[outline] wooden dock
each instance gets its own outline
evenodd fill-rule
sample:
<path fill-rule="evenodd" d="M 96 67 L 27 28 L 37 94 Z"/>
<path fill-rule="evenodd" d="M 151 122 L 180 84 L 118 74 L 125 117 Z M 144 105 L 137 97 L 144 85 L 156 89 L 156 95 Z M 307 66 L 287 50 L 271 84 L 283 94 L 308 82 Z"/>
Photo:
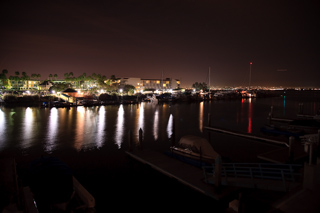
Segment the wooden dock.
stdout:
<path fill-rule="evenodd" d="M 236 195 L 239 189 L 238 187 L 228 186 L 222 186 L 218 189 L 213 186 L 215 185 L 204 183 L 204 174 L 202 168 L 198 168 L 189 164 L 166 155 L 162 153 L 149 150 L 136 150 L 132 152 L 128 151 L 126 152 L 129 156 L 138 161 L 142 163 L 150 166 L 154 169 L 166 175 L 179 181 L 185 185 L 216 200 L 221 202 L 221 200 L 228 201 L 232 195 Z"/>
<path fill-rule="evenodd" d="M 274 163 L 278 163 L 282 164 L 285 163 L 289 163 L 296 162 L 300 160 L 308 157 L 308 153 L 305 152 L 302 145 L 296 145 L 292 147 L 292 153 L 290 157 L 290 152 L 288 147 L 276 149 L 268 152 L 257 155 L 258 158 L 266 161 Z"/>

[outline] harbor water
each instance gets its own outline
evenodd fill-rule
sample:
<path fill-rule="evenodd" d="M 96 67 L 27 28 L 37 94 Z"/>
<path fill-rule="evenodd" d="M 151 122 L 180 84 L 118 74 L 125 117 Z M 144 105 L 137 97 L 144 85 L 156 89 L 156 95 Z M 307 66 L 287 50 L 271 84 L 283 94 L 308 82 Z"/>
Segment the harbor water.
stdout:
<path fill-rule="evenodd" d="M 1 106 L 0 111 L 0 158 L 12 157 L 16 159 L 18 172 L 24 184 L 28 184 L 28 169 L 30 162 L 42 156 L 54 156 L 67 164 L 72 170 L 74 175 L 96 199 L 96 207 L 98 212 L 105 212 L 112 209 L 125 210 L 129 208 L 146 212 L 157 210 L 182 210 L 216 208 L 213 200 L 157 172 L 130 159 L 125 153 L 128 148 L 129 130 L 135 145 L 139 141 L 139 129 L 143 130 L 143 137 L 142 148 L 163 152 L 169 149 L 173 139 L 177 142 L 182 136 L 190 134 L 208 138 L 209 133 L 202 128 L 207 126 L 210 117 L 210 125 L 234 131 L 263 136 L 259 129 L 268 122 L 267 118 L 272 105 L 274 117 L 295 118 L 303 102 L 303 110 L 305 114 L 317 114 L 320 105 L 317 93 L 300 92 L 285 93 L 279 97 L 252 99 L 210 101 L 195 103 L 160 104 L 147 102 L 131 105 L 114 105 L 90 107 L 77 106 L 69 109 L 63 108 L 44 108 L 22 107 L 8 108 Z M 217 152 L 234 162 L 260 162 L 256 155 L 279 147 L 275 145 L 256 141 L 252 141 L 219 133 L 210 133 L 210 143 Z M 288 140 L 282 137 L 278 140 Z"/>

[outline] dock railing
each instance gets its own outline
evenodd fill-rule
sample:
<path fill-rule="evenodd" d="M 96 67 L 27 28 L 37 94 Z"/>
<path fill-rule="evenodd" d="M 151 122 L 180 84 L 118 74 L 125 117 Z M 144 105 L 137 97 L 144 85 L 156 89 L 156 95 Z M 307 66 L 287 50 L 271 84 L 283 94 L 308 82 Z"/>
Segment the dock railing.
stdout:
<path fill-rule="evenodd" d="M 258 163 L 223 163 L 221 169 L 221 179 L 222 185 L 246 186 L 250 188 L 262 188 L 269 184 L 273 184 L 278 187 L 272 187 L 272 185 L 267 188 L 275 188 L 279 189 L 279 184 L 281 190 L 288 191 L 288 182 L 296 182 L 300 179 L 301 175 L 299 169 L 303 166 L 296 164 L 280 164 Z M 204 179 L 206 183 L 214 184 L 215 176 L 215 170 L 214 165 L 210 166 L 204 166 L 203 169 L 204 175 Z"/>

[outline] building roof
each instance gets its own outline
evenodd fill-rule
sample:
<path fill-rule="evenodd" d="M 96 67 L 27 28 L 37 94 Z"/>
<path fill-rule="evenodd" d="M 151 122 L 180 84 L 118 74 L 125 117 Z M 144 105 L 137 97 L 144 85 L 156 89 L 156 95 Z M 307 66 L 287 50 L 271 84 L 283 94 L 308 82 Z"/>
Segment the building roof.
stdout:
<path fill-rule="evenodd" d="M 77 91 L 71 88 L 69 88 L 67 89 L 61 92 L 66 93 L 77 93 Z"/>

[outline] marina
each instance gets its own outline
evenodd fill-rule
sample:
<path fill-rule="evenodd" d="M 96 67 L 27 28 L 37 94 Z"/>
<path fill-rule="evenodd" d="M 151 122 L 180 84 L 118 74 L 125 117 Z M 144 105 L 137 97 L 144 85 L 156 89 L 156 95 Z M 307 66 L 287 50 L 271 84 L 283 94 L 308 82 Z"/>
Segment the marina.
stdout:
<path fill-rule="evenodd" d="M 41 156 L 53 156 L 59 158 L 71 168 L 75 177 L 94 198 L 96 211 L 103 212 L 113 207 L 124 208 L 123 202 L 133 206 L 137 203 L 152 204 L 166 210 L 165 200 L 174 200 L 184 198 L 194 209 L 212 206 L 216 209 L 228 209 L 236 203 L 241 202 L 249 209 L 281 209 L 290 202 L 285 200 L 285 196 L 302 195 L 306 189 L 314 193 L 317 186 L 316 170 L 317 166 L 317 146 L 300 139 L 291 140 L 285 136 L 269 136 L 260 131 L 261 126 L 268 122 L 267 116 L 270 109 L 270 102 L 274 107 L 274 115 L 282 114 L 286 118 L 294 118 L 299 110 L 299 103 L 287 97 L 285 104 L 282 98 L 207 101 L 196 103 L 157 104 L 150 102 L 138 104 L 84 107 L 58 108 L 29 108 L 20 107 L 10 108 L 2 107 L 0 113 L 0 133 L 4 136 L 0 148 L 1 158 L 15 157 L 18 177 L 24 187 L 28 185 L 29 169 L 30 163 Z M 186 135 L 193 135 L 207 139 L 212 147 L 222 158 L 220 182 L 216 182 L 213 171 L 217 168 L 214 164 L 195 166 L 171 155 L 170 147 Z M 262 173 L 255 173 L 257 165 L 265 168 L 264 164 L 285 164 L 300 165 L 300 170 L 294 169 L 295 182 L 288 181 L 283 182 L 281 170 L 274 170 L 275 180 L 260 180 L 260 177 L 267 177 L 267 169 L 262 169 Z M 317 104 L 304 105 L 305 113 L 313 114 L 317 108 Z M 189 209 L 176 203 L 170 208 L 177 209 Z M 244 179 L 238 176 L 243 168 L 247 177 Z M 109 207 L 104 205 L 105 198 L 112 201 Z M 270 194 L 267 200 L 261 198 L 266 194 Z M 231 164 L 235 170 L 229 169 Z M 159 194 L 166 195 L 165 199 Z M 142 140 L 142 147 L 138 147 Z M 138 192 L 143 195 L 137 197 Z M 283 174 L 288 174 L 286 169 Z"/>

